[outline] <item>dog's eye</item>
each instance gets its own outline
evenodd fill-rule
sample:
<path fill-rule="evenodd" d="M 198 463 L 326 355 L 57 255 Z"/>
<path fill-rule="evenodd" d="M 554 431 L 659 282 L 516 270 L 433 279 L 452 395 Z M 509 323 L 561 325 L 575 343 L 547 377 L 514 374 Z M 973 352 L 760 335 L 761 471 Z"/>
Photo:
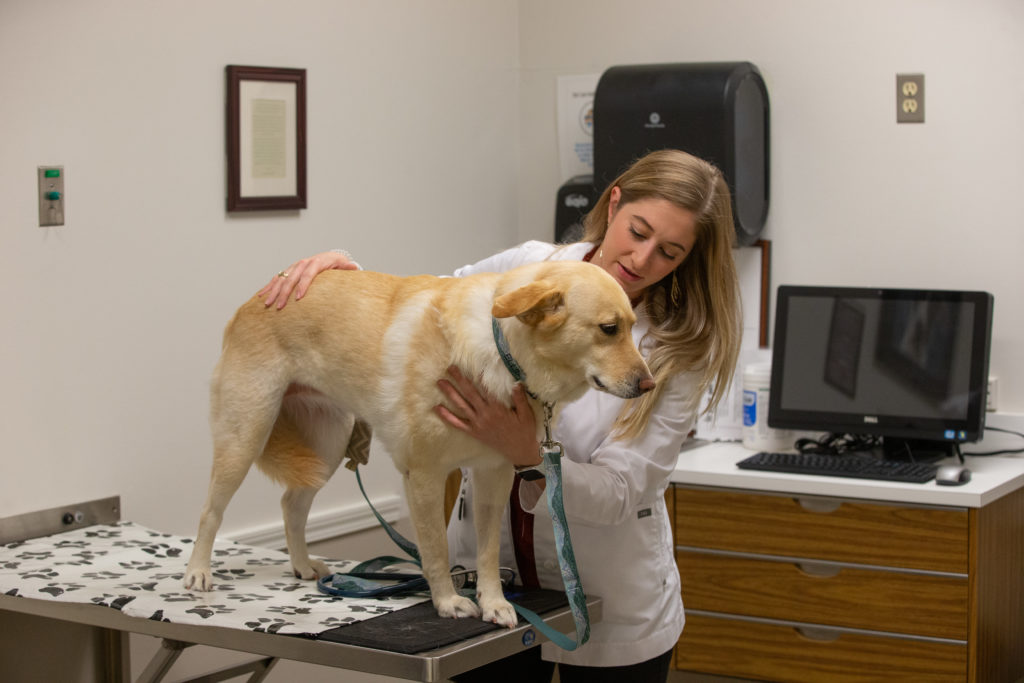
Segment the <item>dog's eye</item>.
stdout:
<path fill-rule="evenodd" d="M 613 336 L 617 333 L 619 328 L 617 323 L 610 323 L 608 324 L 602 324 L 599 326 L 602 332 L 609 336 Z"/>

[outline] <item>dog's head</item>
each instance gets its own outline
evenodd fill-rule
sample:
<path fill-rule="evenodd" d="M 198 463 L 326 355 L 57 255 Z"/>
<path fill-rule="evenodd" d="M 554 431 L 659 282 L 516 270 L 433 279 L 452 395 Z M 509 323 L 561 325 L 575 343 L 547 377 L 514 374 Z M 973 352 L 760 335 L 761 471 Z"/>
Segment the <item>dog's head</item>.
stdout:
<path fill-rule="evenodd" d="M 618 283 L 602 269 L 589 263 L 564 261 L 533 264 L 510 271 L 503 280 L 493 304 L 492 313 L 495 318 L 517 318 L 521 325 L 507 326 L 506 332 L 513 356 L 526 372 L 530 389 L 550 400 L 568 399 L 581 393 L 585 384 L 623 398 L 634 398 L 654 388 L 655 381 L 633 341 L 631 331 L 636 319 L 628 298 Z"/>

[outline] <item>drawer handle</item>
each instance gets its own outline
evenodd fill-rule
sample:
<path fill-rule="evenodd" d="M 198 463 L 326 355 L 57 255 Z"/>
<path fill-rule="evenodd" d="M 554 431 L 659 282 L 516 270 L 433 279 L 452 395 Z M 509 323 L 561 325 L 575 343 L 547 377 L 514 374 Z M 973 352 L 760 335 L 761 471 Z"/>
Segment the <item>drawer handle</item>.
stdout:
<path fill-rule="evenodd" d="M 810 576 L 822 578 L 831 578 L 839 575 L 841 568 L 835 565 L 822 563 L 810 562 L 800 562 L 795 565 L 800 571 Z"/>
<path fill-rule="evenodd" d="M 842 505 L 841 501 L 826 499 L 814 499 L 796 498 L 795 501 L 805 510 L 809 512 L 826 514 L 834 512 Z"/>
<path fill-rule="evenodd" d="M 830 642 L 838 640 L 842 636 L 840 632 L 834 629 L 819 627 L 805 627 L 796 627 L 795 629 L 799 634 L 808 639 L 821 642 Z"/>

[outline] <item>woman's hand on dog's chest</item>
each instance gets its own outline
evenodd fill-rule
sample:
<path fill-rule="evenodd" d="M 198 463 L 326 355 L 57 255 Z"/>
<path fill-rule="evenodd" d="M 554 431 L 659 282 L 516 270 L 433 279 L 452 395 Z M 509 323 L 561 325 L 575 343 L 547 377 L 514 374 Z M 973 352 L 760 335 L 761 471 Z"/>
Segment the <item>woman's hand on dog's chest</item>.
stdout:
<path fill-rule="evenodd" d="M 474 438 L 500 453 L 515 466 L 530 466 L 540 463 L 539 446 L 536 436 L 537 425 L 535 416 L 522 386 L 517 384 L 513 392 L 511 407 L 489 396 L 474 383 L 464 376 L 457 367 L 451 366 L 445 378 L 438 380 L 438 386 L 448 403 L 436 406 L 435 411 L 442 421 Z"/>

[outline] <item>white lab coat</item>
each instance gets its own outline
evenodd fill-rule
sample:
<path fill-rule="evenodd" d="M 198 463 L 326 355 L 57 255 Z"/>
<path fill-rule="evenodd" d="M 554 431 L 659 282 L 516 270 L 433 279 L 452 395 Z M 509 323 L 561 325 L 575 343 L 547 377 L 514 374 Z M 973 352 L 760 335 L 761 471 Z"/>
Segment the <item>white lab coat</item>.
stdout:
<path fill-rule="evenodd" d="M 681 446 L 695 424 L 698 378 L 694 372 L 676 375 L 664 391 L 642 436 L 628 441 L 614 441 L 608 436 L 624 400 L 593 389 L 563 409 L 552 436 L 564 445 L 563 470 L 564 505 L 581 580 L 585 593 L 603 598 L 602 621 L 593 624 L 588 644 L 570 653 L 550 643 L 543 644 L 543 659 L 585 666 L 623 666 L 645 661 L 672 649 L 682 632 L 684 615 L 679 576 L 664 495 Z M 542 490 L 531 482 L 522 481 L 519 500 L 526 511 L 534 514 L 534 540 L 537 572 L 542 587 L 564 590 L 554 546 L 552 525 Z M 577 244 L 562 247 L 540 242 L 528 242 L 455 272 L 458 277 L 478 272 L 504 271 L 521 264 L 543 260 L 581 260 L 593 245 Z M 451 564 L 475 567 L 476 538 L 471 517 L 472 482 L 465 481 L 448 530 Z M 516 567 L 506 512 L 501 553 L 502 566 Z M 650 345 L 640 344 L 649 322 L 641 309 L 632 336 L 646 357 Z"/>

